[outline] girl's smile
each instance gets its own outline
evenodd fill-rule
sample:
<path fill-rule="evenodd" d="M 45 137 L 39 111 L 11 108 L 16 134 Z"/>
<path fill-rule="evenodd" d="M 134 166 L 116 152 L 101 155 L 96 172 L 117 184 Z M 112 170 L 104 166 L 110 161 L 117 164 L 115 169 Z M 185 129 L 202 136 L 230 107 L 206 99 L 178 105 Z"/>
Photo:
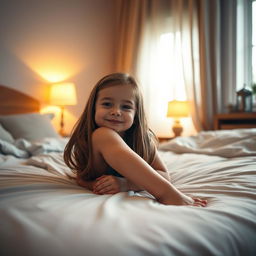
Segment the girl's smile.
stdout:
<path fill-rule="evenodd" d="M 95 121 L 98 127 L 107 127 L 113 129 L 121 135 L 133 125 L 134 118 L 136 111 L 135 98 L 132 86 L 128 84 L 129 85 L 121 85 L 123 86 L 116 85 L 105 88 L 99 91 L 97 97 L 95 108 Z"/>
<path fill-rule="evenodd" d="M 106 121 L 110 122 L 110 123 L 118 125 L 118 124 L 122 124 L 124 122 L 117 120 L 112 119 L 110 120 L 106 119 Z"/>

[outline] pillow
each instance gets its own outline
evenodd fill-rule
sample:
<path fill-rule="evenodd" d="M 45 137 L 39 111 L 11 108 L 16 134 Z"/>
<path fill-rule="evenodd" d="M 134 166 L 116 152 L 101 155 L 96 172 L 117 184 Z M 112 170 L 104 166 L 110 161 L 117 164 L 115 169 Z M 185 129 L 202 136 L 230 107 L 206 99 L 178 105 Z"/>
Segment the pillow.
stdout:
<path fill-rule="evenodd" d="M 10 133 L 2 127 L 1 123 L 0 126 L 0 139 L 4 141 L 6 141 L 10 143 L 13 143 L 14 141 L 14 139 Z"/>
<path fill-rule="evenodd" d="M 10 132 L 15 139 L 22 138 L 26 139 L 30 141 L 40 140 L 47 137 L 60 138 L 60 136 L 55 130 L 52 124 L 51 125 L 50 117 L 52 117 L 48 114 L 30 113 L 28 114 L 20 114 L 14 115 L 0 116 L 0 122 L 4 128 Z"/>

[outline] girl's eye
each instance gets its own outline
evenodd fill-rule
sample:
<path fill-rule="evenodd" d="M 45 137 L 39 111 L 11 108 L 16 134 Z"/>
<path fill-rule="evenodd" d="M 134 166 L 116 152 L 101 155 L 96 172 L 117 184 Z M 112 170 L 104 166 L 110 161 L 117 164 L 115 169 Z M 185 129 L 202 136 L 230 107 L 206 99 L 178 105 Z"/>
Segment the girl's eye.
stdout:
<path fill-rule="evenodd" d="M 130 105 L 123 105 L 123 109 L 127 110 L 131 110 L 132 108 L 132 106 Z"/>
<path fill-rule="evenodd" d="M 106 107 L 110 107 L 111 105 L 111 103 L 109 102 L 103 102 L 102 105 Z"/>

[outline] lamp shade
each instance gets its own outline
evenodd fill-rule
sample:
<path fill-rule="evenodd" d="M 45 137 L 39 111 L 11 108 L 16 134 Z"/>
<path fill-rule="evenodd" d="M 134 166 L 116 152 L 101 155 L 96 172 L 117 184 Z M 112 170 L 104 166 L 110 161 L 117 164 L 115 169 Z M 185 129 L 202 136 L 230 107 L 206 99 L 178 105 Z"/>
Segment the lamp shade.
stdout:
<path fill-rule="evenodd" d="M 54 105 L 64 106 L 67 105 L 76 105 L 77 103 L 76 91 L 75 86 L 73 83 L 57 83 L 59 84 L 54 84 L 51 86 L 50 93 L 50 103 Z"/>
<path fill-rule="evenodd" d="M 175 100 L 168 102 L 168 106 L 167 117 L 175 117 L 173 118 L 187 117 L 189 114 L 188 106 L 188 102 L 186 101 L 180 101 Z"/>

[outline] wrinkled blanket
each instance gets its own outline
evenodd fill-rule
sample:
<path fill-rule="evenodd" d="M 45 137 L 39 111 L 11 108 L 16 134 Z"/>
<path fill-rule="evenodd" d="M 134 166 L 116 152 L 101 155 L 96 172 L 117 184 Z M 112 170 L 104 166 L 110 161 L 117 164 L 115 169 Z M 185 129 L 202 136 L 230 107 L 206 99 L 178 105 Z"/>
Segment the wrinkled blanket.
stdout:
<path fill-rule="evenodd" d="M 27 158 L 31 156 L 32 156 L 54 152 L 63 152 L 64 149 L 67 142 L 67 138 L 47 138 L 37 141 L 31 142 L 25 139 L 18 139 L 13 143 L 8 142 L 0 139 L 0 153 L 4 154 L 5 155 L 12 155 L 19 158 Z"/>
<path fill-rule="evenodd" d="M 256 156 L 256 129 L 238 129 L 236 130 L 205 131 L 199 133 L 195 136 L 185 137 L 178 137 L 174 139 L 160 145 L 159 149 L 165 151 L 171 151 L 177 153 L 194 153 L 201 154 L 214 155 L 224 157 L 252 156 Z"/>

